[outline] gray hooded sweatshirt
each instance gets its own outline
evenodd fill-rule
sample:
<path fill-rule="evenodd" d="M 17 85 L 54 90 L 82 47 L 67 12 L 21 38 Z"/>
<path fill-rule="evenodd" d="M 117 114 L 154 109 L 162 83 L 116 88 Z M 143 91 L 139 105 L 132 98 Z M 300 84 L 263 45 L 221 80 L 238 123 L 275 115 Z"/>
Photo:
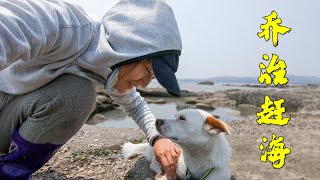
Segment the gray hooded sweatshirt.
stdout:
<path fill-rule="evenodd" d="M 124 108 L 128 115 L 132 117 L 148 136 L 149 144 L 153 142 L 154 137 L 158 135 L 154 126 L 155 119 L 139 93 L 134 89 L 128 94 L 120 94 L 110 88 L 108 81 L 112 81 L 117 73 L 116 69 L 112 74 L 113 68 L 120 64 L 128 63 L 160 54 L 173 53 L 180 54 L 182 47 L 179 31 L 172 9 L 162 0 L 120 0 L 106 13 L 101 22 L 93 21 L 82 8 L 76 5 L 56 0 L 6 0 L 0 2 L 0 91 L 16 95 L 30 92 L 43 86 L 62 74 L 74 74 L 91 80 L 106 85 L 107 93 Z"/>

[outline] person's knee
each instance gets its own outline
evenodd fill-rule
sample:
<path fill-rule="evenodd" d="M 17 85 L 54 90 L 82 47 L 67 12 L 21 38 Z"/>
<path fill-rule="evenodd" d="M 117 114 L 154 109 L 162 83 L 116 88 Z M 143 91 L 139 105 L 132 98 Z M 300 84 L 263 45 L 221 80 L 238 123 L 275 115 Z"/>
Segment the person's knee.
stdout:
<path fill-rule="evenodd" d="M 63 101 L 62 106 L 57 107 L 61 111 L 65 113 L 65 115 L 70 117 L 69 119 L 70 123 L 75 123 L 84 124 L 87 119 L 90 115 L 94 109 L 96 104 L 96 94 L 95 89 L 92 82 L 84 78 L 83 78 L 76 76 L 69 76 L 71 75 L 67 76 L 68 80 L 67 81 L 67 86 L 63 87 L 64 90 L 56 97 L 60 99 L 57 101 Z"/>
<path fill-rule="evenodd" d="M 31 103 L 32 115 L 33 117 L 50 116 L 51 119 L 64 119 L 68 121 L 78 121 L 78 123 L 84 122 L 91 113 L 95 107 L 96 101 L 96 94 L 95 89 L 92 82 L 84 78 L 74 75 L 62 75 L 56 79 L 45 86 L 34 92 L 28 97 L 29 100 L 32 99 Z"/>
<path fill-rule="evenodd" d="M 34 97 L 31 99 L 37 99 L 37 102 L 30 112 L 27 119 L 20 128 L 20 134 L 27 139 L 32 142 L 42 143 L 63 144 L 69 139 L 81 128 L 95 108 L 96 100 L 96 94 L 95 89 L 91 81 L 74 75 L 65 75 L 58 78 L 44 87 L 34 92 L 28 97 Z"/>

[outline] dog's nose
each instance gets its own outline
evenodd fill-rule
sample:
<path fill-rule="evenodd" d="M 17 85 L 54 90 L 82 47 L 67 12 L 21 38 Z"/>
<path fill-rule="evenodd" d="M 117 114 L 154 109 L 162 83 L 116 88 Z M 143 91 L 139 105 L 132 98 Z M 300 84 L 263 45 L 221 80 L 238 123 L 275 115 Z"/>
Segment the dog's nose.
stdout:
<path fill-rule="evenodd" d="M 156 119 L 156 125 L 160 126 L 164 124 L 164 121 L 161 119 Z"/>

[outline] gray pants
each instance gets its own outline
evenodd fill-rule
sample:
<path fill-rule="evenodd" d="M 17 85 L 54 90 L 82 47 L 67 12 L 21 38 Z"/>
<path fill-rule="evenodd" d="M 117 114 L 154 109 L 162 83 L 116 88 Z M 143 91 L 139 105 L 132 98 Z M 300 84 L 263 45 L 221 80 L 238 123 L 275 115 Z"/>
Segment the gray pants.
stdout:
<path fill-rule="evenodd" d="M 37 143 L 64 144 L 81 128 L 88 118 L 95 107 L 95 90 L 91 81 L 74 75 L 62 75 L 46 85 L 36 90 L 26 94 L 13 96 L 5 93 L 0 92 L 0 154 L 8 153 L 12 132 L 18 127 L 20 135 L 30 142 Z"/>

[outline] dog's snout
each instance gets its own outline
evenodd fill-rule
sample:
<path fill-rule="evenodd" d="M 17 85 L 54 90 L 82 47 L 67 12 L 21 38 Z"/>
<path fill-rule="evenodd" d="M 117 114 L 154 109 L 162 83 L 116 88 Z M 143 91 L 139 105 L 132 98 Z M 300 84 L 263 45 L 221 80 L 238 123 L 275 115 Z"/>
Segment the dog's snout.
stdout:
<path fill-rule="evenodd" d="M 164 122 L 162 119 L 156 119 L 156 125 L 161 126 L 165 123 Z"/>

